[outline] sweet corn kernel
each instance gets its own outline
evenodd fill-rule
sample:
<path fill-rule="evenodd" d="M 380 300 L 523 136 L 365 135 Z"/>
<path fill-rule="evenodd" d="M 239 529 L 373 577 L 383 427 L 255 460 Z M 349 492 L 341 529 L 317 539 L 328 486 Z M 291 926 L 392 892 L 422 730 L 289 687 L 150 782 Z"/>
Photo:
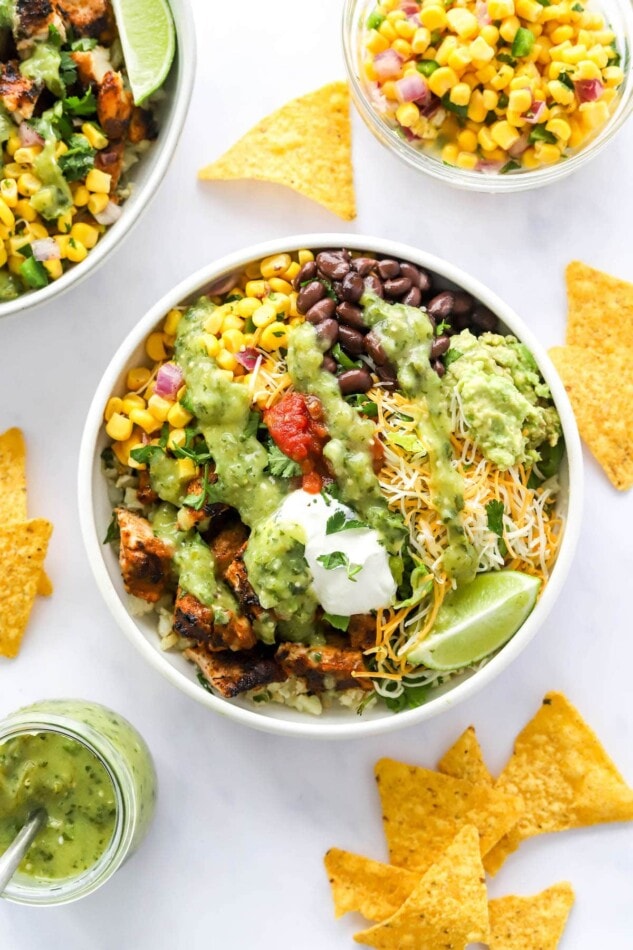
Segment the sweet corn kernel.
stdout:
<path fill-rule="evenodd" d="M 127 414 L 133 409 L 146 409 L 146 401 L 139 393 L 129 392 L 122 398 L 122 411 Z"/>
<path fill-rule="evenodd" d="M 528 148 L 522 155 L 522 163 L 524 168 L 529 169 L 534 169 L 539 167 L 541 163 L 536 153 L 534 148 Z"/>
<path fill-rule="evenodd" d="M 37 193 L 42 186 L 41 180 L 34 175 L 28 172 L 19 175 L 17 182 L 17 189 L 20 194 L 27 197 L 31 197 Z"/>
<path fill-rule="evenodd" d="M 8 178 L 0 180 L 0 195 L 5 203 L 10 208 L 16 208 L 18 201 L 18 195 L 17 184 L 15 180 Z"/>
<path fill-rule="evenodd" d="M 623 80 L 624 76 L 623 70 L 618 66 L 609 66 L 604 69 L 602 74 L 604 79 L 605 84 L 609 87 L 616 87 L 620 85 Z M 581 78 L 590 78 L 584 76 Z"/>
<path fill-rule="evenodd" d="M 498 104 L 499 97 L 497 92 L 493 90 L 489 89 L 485 89 L 482 94 L 484 107 L 489 111 L 495 110 Z"/>
<path fill-rule="evenodd" d="M 395 24 L 397 34 L 403 38 L 409 40 L 413 37 L 416 31 L 416 27 L 415 24 L 407 20 L 402 20 Z"/>
<path fill-rule="evenodd" d="M 571 40 L 575 35 L 575 30 L 570 24 L 564 24 L 559 26 L 555 26 L 549 33 L 549 38 L 553 44 L 558 44 L 562 43 L 566 40 Z"/>
<path fill-rule="evenodd" d="M 420 116 L 419 108 L 412 102 L 408 102 L 400 105 L 396 111 L 396 119 L 401 126 L 405 128 L 413 128 L 419 120 Z"/>
<path fill-rule="evenodd" d="M 276 315 L 288 315 L 290 308 L 290 298 L 289 293 L 274 292 L 269 294 L 266 302 L 272 305 L 275 311 Z"/>
<path fill-rule="evenodd" d="M 494 77 L 490 81 L 490 86 L 495 90 L 500 91 L 507 87 L 514 78 L 514 69 L 508 64 L 502 64 L 499 68 Z"/>
<path fill-rule="evenodd" d="M 262 304 L 253 314 L 251 319 L 255 327 L 262 328 L 266 327 L 275 320 L 276 314 L 275 308 L 268 302 Z"/>
<path fill-rule="evenodd" d="M 110 438 L 117 442 L 124 442 L 131 437 L 133 430 L 133 424 L 131 420 L 119 412 L 114 411 L 108 420 L 105 428 L 107 433 Z"/>
<path fill-rule="evenodd" d="M 78 263 L 82 261 L 87 257 L 88 251 L 83 243 L 71 237 L 67 245 L 66 256 L 68 260 L 74 263 Z"/>
<path fill-rule="evenodd" d="M 492 137 L 491 133 L 488 127 L 484 126 L 478 131 L 478 140 L 479 144 L 483 150 L 488 152 L 494 150 L 496 146 L 496 142 Z"/>
<path fill-rule="evenodd" d="M 300 270 L 300 265 L 294 260 L 287 269 L 283 276 L 288 282 L 292 282 L 296 277 Z"/>
<path fill-rule="evenodd" d="M 266 258 L 261 261 L 260 270 L 262 277 L 267 280 L 274 277 L 278 277 L 285 272 L 292 262 L 290 255 L 286 253 L 281 253 Z"/>
<path fill-rule="evenodd" d="M 208 356 L 215 358 L 220 350 L 220 343 L 218 337 L 213 334 L 206 333 L 202 335 L 201 339 L 205 346 Z"/>
<path fill-rule="evenodd" d="M 447 15 L 442 6 L 436 5 L 432 5 L 423 8 L 420 12 L 419 16 L 421 24 L 432 32 L 436 30 L 441 30 L 445 28 L 447 24 Z"/>
<path fill-rule="evenodd" d="M 597 64 L 601 70 L 607 67 L 609 60 L 609 51 L 603 47 L 599 46 L 594 46 L 587 52 L 587 58 Z"/>
<path fill-rule="evenodd" d="M 274 277 L 269 280 L 269 284 L 270 290 L 277 294 L 287 295 L 292 292 L 293 289 L 291 284 L 286 280 L 279 277 Z"/>
<path fill-rule="evenodd" d="M 227 350 L 221 349 L 216 358 L 217 365 L 222 369 L 233 372 L 239 364 L 235 356 Z"/>
<path fill-rule="evenodd" d="M 89 198 L 87 205 L 89 212 L 94 215 L 102 213 L 105 209 L 109 202 L 109 196 L 104 194 L 92 194 Z"/>
<path fill-rule="evenodd" d="M 156 362 L 166 359 L 167 354 L 164 343 L 163 333 L 159 332 L 153 332 L 148 337 L 145 344 L 145 350 L 149 358 Z"/>
<path fill-rule="evenodd" d="M 287 347 L 288 341 L 288 335 L 286 326 L 282 323 L 276 322 L 267 326 L 262 332 L 260 339 L 260 344 L 262 348 L 270 352 L 283 347 Z"/>
<path fill-rule="evenodd" d="M 558 79 L 547 82 L 547 88 L 550 95 L 555 101 L 564 105 L 569 105 L 574 101 L 575 95 L 574 91 Z"/>
<path fill-rule="evenodd" d="M 429 29 L 425 27 L 421 27 L 416 30 L 411 42 L 412 52 L 417 55 L 422 54 L 428 49 L 431 39 L 431 33 Z"/>
<path fill-rule="evenodd" d="M 485 41 L 493 48 L 498 44 L 499 38 L 499 31 L 494 25 L 490 24 L 485 26 L 481 29 L 480 34 Z"/>
<path fill-rule="evenodd" d="M 479 36 L 469 44 L 469 51 L 473 62 L 476 66 L 480 65 L 484 65 L 490 62 L 494 57 L 495 50 L 485 40 L 482 36 Z"/>
<path fill-rule="evenodd" d="M 73 196 L 74 204 L 78 207 L 83 207 L 87 205 L 91 197 L 91 195 L 87 188 L 83 185 L 79 185 L 74 191 Z"/>
<path fill-rule="evenodd" d="M 379 25 L 378 32 L 391 43 L 398 36 L 393 25 L 390 21 L 386 20 Z"/>
<path fill-rule="evenodd" d="M 87 122 L 82 125 L 81 130 L 83 134 L 93 148 L 99 150 L 105 148 L 108 144 L 108 139 L 102 131 L 93 123 Z"/>
<path fill-rule="evenodd" d="M 568 122 L 561 118 L 556 117 L 546 123 L 546 130 L 552 133 L 559 140 L 564 143 L 568 141 L 571 135 L 571 127 Z"/>
<path fill-rule="evenodd" d="M 173 404 L 164 398 L 155 394 L 153 394 L 149 399 L 147 405 L 148 410 L 158 421 L 162 422 L 166 421 L 169 412 Z"/>
<path fill-rule="evenodd" d="M 597 101 L 593 102 L 585 102 L 580 104 L 579 111 L 584 127 L 590 130 L 596 129 L 607 121 L 609 117 L 609 109 L 607 104 L 602 101 Z"/>
<path fill-rule="evenodd" d="M 167 448 L 171 450 L 185 445 L 187 438 L 187 434 L 183 428 L 175 428 L 170 431 L 167 442 Z"/>
<path fill-rule="evenodd" d="M 306 263 L 310 262 L 314 260 L 314 255 L 312 251 L 308 249 L 300 249 L 298 252 L 298 263 L 302 266 Z"/>
<path fill-rule="evenodd" d="M 235 330 L 239 331 L 243 330 L 245 323 L 244 319 L 235 313 L 230 313 L 223 319 L 222 326 L 222 331 Z"/>
<path fill-rule="evenodd" d="M 459 168 L 467 170 L 475 170 L 479 161 L 479 159 L 477 155 L 470 152 L 460 151 L 457 157 L 456 164 Z"/>
<path fill-rule="evenodd" d="M 261 299 L 267 295 L 269 289 L 266 280 L 256 279 L 247 281 L 245 288 L 245 293 L 247 297 L 253 297 Z"/>
<path fill-rule="evenodd" d="M 532 93 L 527 89 L 517 89 L 511 91 L 508 98 L 508 109 L 518 113 L 523 113 L 528 111 L 532 105 Z"/>
<path fill-rule="evenodd" d="M 15 153 L 21 146 L 21 139 L 17 131 L 11 134 L 6 144 L 6 150 L 11 158 Z"/>
<path fill-rule="evenodd" d="M 181 428 L 187 425 L 192 420 L 193 415 L 184 408 L 180 403 L 177 403 L 171 407 L 168 413 L 167 420 L 170 424 L 176 428 Z"/>
<path fill-rule="evenodd" d="M 449 35 L 443 40 L 433 58 L 441 66 L 446 66 L 449 58 L 452 52 L 458 48 L 458 41 L 455 36 Z M 431 55 L 430 51 L 427 55 Z"/>
<path fill-rule="evenodd" d="M 517 15 L 523 19 L 531 23 L 536 23 L 540 18 L 543 8 L 536 0 L 517 0 L 515 6 Z"/>
<path fill-rule="evenodd" d="M 237 353 L 242 348 L 244 341 L 243 333 L 236 329 L 227 329 L 222 334 L 221 341 L 225 349 L 232 353 Z"/>
<path fill-rule="evenodd" d="M 70 234 L 73 240 L 81 242 L 86 248 L 90 249 L 95 246 L 99 238 L 99 231 L 91 225 L 83 223 L 77 223 L 72 226 Z"/>
<path fill-rule="evenodd" d="M 541 163 L 546 164 L 553 164 L 559 161 L 561 155 L 561 151 L 556 145 L 548 143 L 538 142 L 535 146 L 535 151 Z"/>
<path fill-rule="evenodd" d="M 412 52 L 411 45 L 405 40 L 401 38 L 397 38 L 391 45 L 391 48 L 406 60 L 411 56 Z"/>
<path fill-rule="evenodd" d="M 4 172 L 5 176 L 17 180 L 22 173 L 26 171 L 27 166 L 23 166 L 16 163 L 12 162 L 4 165 Z"/>
<path fill-rule="evenodd" d="M 446 18 L 449 28 L 462 39 L 469 39 L 476 36 L 479 30 L 479 24 L 475 15 L 462 7 L 453 7 L 446 12 Z"/>
<path fill-rule="evenodd" d="M 476 152 L 478 144 L 477 140 L 477 136 L 475 132 L 469 129 L 464 129 L 458 134 L 457 141 L 461 152 Z"/>
<path fill-rule="evenodd" d="M 63 266 L 60 259 L 54 259 L 42 262 L 44 267 L 47 272 L 50 279 L 55 280 L 59 279 L 63 273 Z"/>
<path fill-rule="evenodd" d="M 459 149 L 457 145 L 451 143 L 446 145 L 442 148 L 441 155 L 442 161 L 451 165 L 456 165 L 457 157 L 459 153 Z"/>
<path fill-rule="evenodd" d="M 493 63 L 490 63 L 477 69 L 476 74 L 480 82 L 485 85 L 489 85 L 496 75 L 496 70 Z"/>
<path fill-rule="evenodd" d="M 389 40 L 376 30 L 372 30 L 366 41 L 365 45 L 368 50 L 375 55 L 385 51 L 389 48 Z"/>
<path fill-rule="evenodd" d="M 252 297 L 244 297 L 235 303 L 235 309 L 237 314 L 244 319 L 250 318 L 253 314 L 261 305 L 259 299 Z"/>
<path fill-rule="evenodd" d="M 502 21 L 512 16 L 515 11 L 514 0 L 488 0 L 488 13 L 492 21 Z"/>
<path fill-rule="evenodd" d="M 161 423 L 146 409 L 135 408 L 130 411 L 129 416 L 130 421 L 141 428 L 146 434 L 150 434 L 160 429 Z"/>
<path fill-rule="evenodd" d="M 453 87 L 450 92 L 450 101 L 457 106 L 467 106 L 471 96 L 471 87 L 466 83 L 461 82 Z"/>
<path fill-rule="evenodd" d="M 517 16 L 512 15 L 507 17 L 503 20 L 499 29 L 500 36 L 508 43 L 512 42 L 521 24 Z"/>
<path fill-rule="evenodd" d="M 93 167 L 87 174 L 85 184 L 87 189 L 91 192 L 109 194 L 111 186 L 111 175 Z"/>
<path fill-rule="evenodd" d="M 448 92 L 452 87 L 458 83 L 458 77 L 454 70 L 449 67 L 440 67 L 432 73 L 428 80 L 428 85 L 432 92 L 440 98 Z"/>
<path fill-rule="evenodd" d="M 14 214 L 7 204 L 3 197 L 0 197 L 0 220 L 8 229 L 13 229 L 15 222 Z"/>
<path fill-rule="evenodd" d="M 25 244 L 30 243 L 28 236 L 20 235 L 22 236 L 10 238 L 8 242 L 8 249 L 10 254 L 14 256 L 20 255 L 21 251 Z"/>
<path fill-rule="evenodd" d="M 129 391 L 134 392 L 146 386 L 150 379 L 151 375 L 151 371 L 146 367 L 136 367 L 128 371 L 126 379 L 126 386 Z"/>
<path fill-rule="evenodd" d="M 122 407 L 122 400 L 118 397 L 111 397 L 108 401 L 104 413 L 104 418 L 106 422 L 110 420 L 115 413 L 121 413 Z"/>
<path fill-rule="evenodd" d="M 514 145 L 518 140 L 520 136 L 516 129 L 506 121 L 500 121 L 493 123 L 490 127 L 490 133 L 494 142 L 506 151 Z"/>
<path fill-rule="evenodd" d="M 173 308 L 168 312 L 163 325 L 164 332 L 173 336 L 176 334 L 183 313 L 178 308 Z"/>
<path fill-rule="evenodd" d="M 456 71 L 458 74 L 462 72 L 467 68 L 471 61 L 471 57 L 468 48 L 464 46 L 460 47 L 457 47 L 449 52 L 447 59 L 447 65 Z M 463 81 L 465 78 L 463 75 L 462 77 Z"/>
<path fill-rule="evenodd" d="M 221 329 L 223 321 L 223 315 L 220 308 L 215 308 L 205 320 L 203 324 L 203 328 L 207 334 L 217 334 Z"/>
<path fill-rule="evenodd" d="M 41 146 L 30 146 L 28 147 L 22 147 L 16 150 L 14 156 L 14 160 L 19 164 L 31 165 L 43 149 Z"/>
<path fill-rule="evenodd" d="M 483 95 L 479 89 L 475 89 L 472 93 L 471 98 L 469 102 L 467 114 L 467 118 L 474 122 L 483 122 L 487 115 L 487 111 L 483 103 Z"/>
<path fill-rule="evenodd" d="M 586 59 L 591 58 L 585 45 L 571 45 L 563 50 L 561 56 L 562 61 L 574 65 Z"/>
<path fill-rule="evenodd" d="M 194 462 L 191 458 L 178 459 L 178 477 L 181 481 L 193 479 L 197 474 L 197 468 Z"/>
<path fill-rule="evenodd" d="M 27 224 L 26 232 L 34 239 L 44 239 L 49 237 L 49 233 L 46 227 L 38 221 Z"/>

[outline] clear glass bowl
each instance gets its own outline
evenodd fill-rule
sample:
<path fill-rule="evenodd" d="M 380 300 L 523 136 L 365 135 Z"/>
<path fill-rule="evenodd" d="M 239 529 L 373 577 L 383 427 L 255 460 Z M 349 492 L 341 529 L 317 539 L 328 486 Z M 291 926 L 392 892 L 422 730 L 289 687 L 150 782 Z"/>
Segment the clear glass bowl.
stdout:
<path fill-rule="evenodd" d="M 633 3 L 629 0 L 599 0 L 586 6 L 600 11 L 616 36 L 624 77 L 617 106 L 608 121 L 587 144 L 578 149 L 575 154 L 555 164 L 506 174 L 470 171 L 444 164 L 439 156 L 419 149 L 402 138 L 388 121 L 380 115 L 372 103 L 369 85 L 362 72 L 362 44 L 367 16 L 376 6 L 375 0 L 345 0 L 343 16 L 343 38 L 345 59 L 353 98 L 361 117 L 380 142 L 409 165 L 444 182 L 466 190 L 505 193 L 523 191 L 556 182 L 582 167 L 604 148 L 621 128 L 633 109 L 633 70 L 631 62 L 631 48 L 633 41 Z"/>
<path fill-rule="evenodd" d="M 56 732 L 85 745 L 105 767 L 114 788 L 117 812 L 115 827 L 110 844 L 95 865 L 77 876 L 57 881 L 38 880 L 17 871 L 2 897 L 13 902 L 30 905 L 58 905 L 74 901 L 91 893 L 107 881 L 140 844 L 147 832 L 154 812 L 156 792 L 156 776 L 150 752 L 137 730 L 123 717 L 104 706 L 81 700 L 45 700 L 19 710 L 0 723 L 0 744 L 17 736 L 45 731 Z"/>

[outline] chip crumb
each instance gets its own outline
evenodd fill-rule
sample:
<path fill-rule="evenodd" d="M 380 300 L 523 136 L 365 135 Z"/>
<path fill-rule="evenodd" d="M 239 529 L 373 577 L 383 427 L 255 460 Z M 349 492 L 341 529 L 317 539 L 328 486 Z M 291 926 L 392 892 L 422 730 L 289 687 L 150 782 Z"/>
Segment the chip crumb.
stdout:
<path fill-rule="evenodd" d="M 201 180 L 227 180 L 244 179 L 263 180 L 287 186 L 322 205 L 345 220 L 352 220 L 356 215 L 351 148 L 351 127 L 349 111 L 349 89 L 346 82 L 339 81 L 293 100 L 262 120 L 216 161 L 198 171 Z"/>

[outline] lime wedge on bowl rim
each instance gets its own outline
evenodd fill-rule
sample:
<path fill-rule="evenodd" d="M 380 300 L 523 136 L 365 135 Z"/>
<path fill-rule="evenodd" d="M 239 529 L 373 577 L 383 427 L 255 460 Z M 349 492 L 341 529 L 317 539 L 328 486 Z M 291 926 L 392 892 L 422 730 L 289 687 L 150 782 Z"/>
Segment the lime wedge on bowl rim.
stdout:
<path fill-rule="evenodd" d="M 168 74 L 175 54 L 176 42 L 175 26 L 167 0 L 113 0 L 113 6 L 129 80 L 135 104 L 140 105 L 162 86 Z"/>
<path fill-rule="evenodd" d="M 409 651 L 407 658 L 410 663 L 441 671 L 448 671 L 466 667 L 482 659 L 502 646 L 514 635 L 534 608 L 541 583 L 539 579 L 521 572 L 505 570 L 478 575 L 472 582 L 447 595 L 439 611 L 431 634 Z"/>

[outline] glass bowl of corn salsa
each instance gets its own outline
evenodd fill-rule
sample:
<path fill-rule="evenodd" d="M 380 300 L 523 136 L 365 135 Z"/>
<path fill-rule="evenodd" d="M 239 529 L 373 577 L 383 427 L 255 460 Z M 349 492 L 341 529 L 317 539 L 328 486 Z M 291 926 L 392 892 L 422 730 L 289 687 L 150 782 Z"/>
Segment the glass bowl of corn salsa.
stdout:
<path fill-rule="evenodd" d="M 470 190 L 506 192 L 523 190 L 554 182 L 581 166 L 609 142 L 629 115 L 633 104 L 633 77 L 631 72 L 629 36 L 633 35 L 633 6 L 612 0 L 595 4 L 578 0 L 347 0 L 344 12 L 344 46 L 353 97 L 363 119 L 377 138 L 408 164 L 446 182 Z"/>

